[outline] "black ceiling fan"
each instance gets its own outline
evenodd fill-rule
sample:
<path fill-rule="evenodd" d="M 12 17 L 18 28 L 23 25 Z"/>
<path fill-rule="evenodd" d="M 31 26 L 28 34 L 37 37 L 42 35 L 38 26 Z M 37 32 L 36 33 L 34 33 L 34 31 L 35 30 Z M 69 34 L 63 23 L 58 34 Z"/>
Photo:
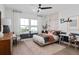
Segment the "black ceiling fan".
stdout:
<path fill-rule="evenodd" d="M 46 9 L 51 9 L 53 7 L 42 7 L 42 4 L 39 4 L 38 7 L 38 11 L 37 12 L 41 11 L 39 9 L 43 10 Z"/>

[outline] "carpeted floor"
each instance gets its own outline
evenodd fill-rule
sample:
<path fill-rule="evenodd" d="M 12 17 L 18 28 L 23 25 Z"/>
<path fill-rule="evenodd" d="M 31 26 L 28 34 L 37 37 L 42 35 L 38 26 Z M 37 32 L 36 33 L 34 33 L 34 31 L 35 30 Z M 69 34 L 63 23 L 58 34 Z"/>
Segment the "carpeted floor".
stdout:
<path fill-rule="evenodd" d="M 32 41 L 32 39 L 27 39 L 29 40 L 24 40 L 20 41 L 17 45 L 13 47 L 13 55 L 61 55 L 70 54 L 68 55 L 74 54 L 78 54 L 77 50 L 75 53 L 75 51 L 73 52 L 72 51 L 75 49 L 69 48 L 65 47 L 67 46 L 61 45 L 60 45 L 56 43 L 43 47 L 38 46 L 37 44 Z M 69 53 L 71 52 L 72 52 L 73 53 Z"/>
<path fill-rule="evenodd" d="M 27 48 L 31 50 L 31 53 L 38 55 L 46 55 L 50 54 L 48 55 L 53 54 L 60 51 L 64 49 L 65 47 L 57 44 L 55 43 L 47 46 L 41 47 L 39 46 L 31 40 L 27 41 L 24 41 Z"/>

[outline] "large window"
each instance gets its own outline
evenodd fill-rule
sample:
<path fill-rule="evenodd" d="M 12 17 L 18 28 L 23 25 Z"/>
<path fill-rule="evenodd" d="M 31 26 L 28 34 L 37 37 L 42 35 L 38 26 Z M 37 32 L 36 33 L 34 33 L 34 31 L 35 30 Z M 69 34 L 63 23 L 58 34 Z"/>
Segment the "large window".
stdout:
<path fill-rule="evenodd" d="M 20 25 L 21 33 L 29 33 L 31 30 L 31 33 L 37 33 L 37 20 L 29 19 L 25 19 L 21 18 L 20 21 Z"/>
<path fill-rule="evenodd" d="M 29 19 L 22 19 L 24 18 L 20 19 L 20 24 L 21 26 L 20 25 L 21 33 L 29 33 Z"/>
<path fill-rule="evenodd" d="M 29 19 L 21 19 L 21 25 L 29 25 Z"/>
<path fill-rule="evenodd" d="M 33 26 L 37 26 L 37 20 L 31 20 L 31 25 Z"/>

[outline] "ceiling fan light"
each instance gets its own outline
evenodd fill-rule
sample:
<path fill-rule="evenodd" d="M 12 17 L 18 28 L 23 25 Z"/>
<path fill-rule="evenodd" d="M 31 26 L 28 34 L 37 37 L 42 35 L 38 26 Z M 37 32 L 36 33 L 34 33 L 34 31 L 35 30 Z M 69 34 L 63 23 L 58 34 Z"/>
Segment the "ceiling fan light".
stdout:
<path fill-rule="evenodd" d="M 41 11 L 41 9 L 37 9 L 39 10 L 40 13 Z"/>
<path fill-rule="evenodd" d="M 35 12 L 39 9 L 35 7 L 34 9 L 33 7 L 33 12 Z"/>

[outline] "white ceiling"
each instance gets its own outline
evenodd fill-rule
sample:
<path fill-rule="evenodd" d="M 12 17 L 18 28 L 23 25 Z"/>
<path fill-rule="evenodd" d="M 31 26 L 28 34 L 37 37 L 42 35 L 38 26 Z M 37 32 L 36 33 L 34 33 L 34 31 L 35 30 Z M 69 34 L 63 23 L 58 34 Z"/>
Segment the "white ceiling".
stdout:
<path fill-rule="evenodd" d="M 46 10 L 41 10 L 39 14 L 46 15 L 58 12 L 65 11 L 70 11 L 74 10 L 72 11 L 76 10 L 74 11 L 79 10 L 79 4 L 42 4 L 42 6 L 50 6 L 54 8 Z M 32 14 L 37 14 L 37 12 L 38 4 L 5 4 L 5 7 L 10 8 L 16 10 L 21 11 L 25 13 Z"/>

